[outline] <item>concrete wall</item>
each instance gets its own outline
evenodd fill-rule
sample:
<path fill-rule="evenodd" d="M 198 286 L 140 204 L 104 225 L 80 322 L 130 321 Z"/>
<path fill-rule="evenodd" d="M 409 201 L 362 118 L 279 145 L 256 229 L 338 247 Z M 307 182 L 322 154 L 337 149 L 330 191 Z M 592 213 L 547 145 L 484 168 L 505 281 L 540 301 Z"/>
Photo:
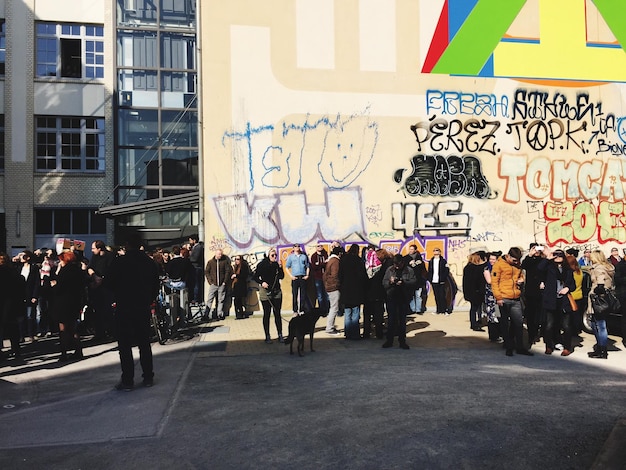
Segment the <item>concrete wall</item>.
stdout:
<path fill-rule="evenodd" d="M 207 254 L 219 246 L 229 253 L 245 253 L 253 263 L 271 245 L 307 244 L 309 253 L 317 240 L 369 241 L 397 252 L 414 240 L 429 258 L 433 247 L 441 245 L 458 279 L 469 252 L 482 247 L 499 251 L 537 241 L 552 246 L 608 249 L 626 242 L 625 214 L 626 146 L 626 55 L 619 42 L 626 45 L 626 26 L 617 20 L 626 14 L 626 6 L 581 0 L 516 0 L 501 2 L 462 0 L 231 0 L 202 1 L 205 212 Z"/>

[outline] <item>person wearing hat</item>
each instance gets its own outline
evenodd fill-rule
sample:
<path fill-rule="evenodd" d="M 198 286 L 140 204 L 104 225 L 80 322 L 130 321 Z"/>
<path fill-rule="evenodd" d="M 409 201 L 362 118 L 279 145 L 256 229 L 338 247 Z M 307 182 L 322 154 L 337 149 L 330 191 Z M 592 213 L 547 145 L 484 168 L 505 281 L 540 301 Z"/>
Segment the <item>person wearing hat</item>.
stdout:
<path fill-rule="evenodd" d="M 565 252 L 561 249 L 556 249 L 551 252 L 547 246 L 545 250 L 546 257 L 538 266 L 539 271 L 543 272 L 545 277 L 542 286 L 543 290 L 542 305 L 545 312 L 546 320 L 544 331 L 545 354 L 551 355 L 555 348 L 555 339 L 563 329 L 563 349 L 560 356 L 569 356 L 572 351 L 572 330 L 571 326 L 572 316 L 572 308 L 567 295 L 575 290 L 576 286 L 572 269 L 566 261 Z"/>
<path fill-rule="evenodd" d="M 307 255 L 303 253 L 300 244 L 294 244 L 292 253 L 288 256 L 285 267 L 286 267 L 292 280 L 292 304 L 294 314 L 303 314 L 310 305 L 307 295 L 306 289 L 307 281 L 309 277 L 310 269 L 310 263 Z"/>

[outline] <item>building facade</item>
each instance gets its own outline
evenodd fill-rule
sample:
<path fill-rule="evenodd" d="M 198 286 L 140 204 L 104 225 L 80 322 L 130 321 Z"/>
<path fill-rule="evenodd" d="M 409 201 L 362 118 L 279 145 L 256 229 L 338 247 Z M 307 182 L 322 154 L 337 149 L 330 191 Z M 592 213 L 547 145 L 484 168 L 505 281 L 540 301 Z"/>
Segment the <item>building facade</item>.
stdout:
<path fill-rule="evenodd" d="M 244 255 L 254 264 L 273 245 L 286 252 L 293 243 L 304 243 L 310 253 L 318 242 L 370 243 L 403 254 L 413 242 L 428 260 L 434 248 L 441 247 L 458 281 L 470 251 L 486 248 L 495 251 L 537 242 L 550 246 L 601 249 L 625 245 L 626 67 L 625 3 L 594 0 L 270 0 L 202 1 L 203 142 L 206 156 L 204 168 L 204 210 L 206 247 Z"/>
<path fill-rule="evenodd" d="M 195 1 L 185 0 L 59 0 L 54 2 L 39 0 L 1 0 L 0 5 L 1 26 L 0 35 L 0 131 L 3 135 L 0 174 L 0 248 L 12 253 L 28 248 L 53 247 L 59 238 L 84 240 L 89 245 L 94 239 L 102 239 L 111 244 L 119 243 L 128 229 L 139 230 L 154 244 L 167 244 L 197 230 L 198 155 L 196 99 Z M 195 194 L 195 198 L 187 198 L 183 204 L 158 205 L 170 197 Z M 124 208 L 112 216 L 110 207 Z"/>

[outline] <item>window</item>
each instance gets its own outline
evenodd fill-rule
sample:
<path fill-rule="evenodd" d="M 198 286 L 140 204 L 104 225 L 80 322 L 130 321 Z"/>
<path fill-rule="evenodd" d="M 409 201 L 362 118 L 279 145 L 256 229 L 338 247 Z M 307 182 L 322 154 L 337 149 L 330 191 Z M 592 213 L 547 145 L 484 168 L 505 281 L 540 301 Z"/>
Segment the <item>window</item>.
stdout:
<path fill-rule="evenodd" d="M 6 24 L 5 20 L 0 20 L 0 75 L 4 75 L 5 73 L 6 46 Z"/>
<path fill-rule="evenodd" d="M 81 240 L 85 242 L 85 248 L 87 256 L 90 256 L 90 247 L 92 242 L 99 239 L 106 239 L 106 220 L 105 216 L 96 214 L 96 209 L 92 208 L 65 208 L 61 209 L 35 209 L 34 213 L 35 223 L 35 247 L 49 247 L 54 248 L 59 238 L 68 238 L 74 240 Z"/>
<path fill-rule="evenodd" d="M 36 235 L 60 235 L 73 236 L 98 235 L 106 233 L 106 218 L 95 213 L 96 209 L 81 208 L 79 209 L 35 209 L 35 231 Z"/>
<path fill-rule="evenodd" d="M 5 168 L 5 116 L 0 114 L 0 172 L 3 172 Z"/>
<path fill-rule="evenodd" d="M 105 154 L 104 149 L 104 118 L 99 118 L 39 116 L 36 119 L 36 169 L 40 171 L 81 171 L 100 172 L 104 171 Z"/>
<path fill-rule="evenodd" d="M 104 27 L 95 25 L 64 24 L 46 23 L 41 22 L 36 25 L 37 40 L 36 45 L 36 55 L 37 59 L 36 72 L 37 76 L 98 79 L 104 79 Z"/>

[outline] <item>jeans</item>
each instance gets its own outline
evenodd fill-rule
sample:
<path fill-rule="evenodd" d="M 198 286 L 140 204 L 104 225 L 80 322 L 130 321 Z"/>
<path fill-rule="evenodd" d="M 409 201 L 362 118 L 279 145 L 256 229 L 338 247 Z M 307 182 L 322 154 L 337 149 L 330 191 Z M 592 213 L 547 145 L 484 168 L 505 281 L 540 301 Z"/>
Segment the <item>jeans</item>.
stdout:
<path fill-rule="evenodd" d="M 608 340 L 608 334 L 607 327 L 605 319 L 594 319 L 592 322 L 592 326 L 597 343 L 599 347 L 604 348 L 607 346 Z"/>
<path fill-rule="evenodd" d="M 139 347 L 140 362 L 142 369 L 144 379 L 150 380 L 154 377 L 153 368 L 153 362 L 150 339 L 151 328 L 150 321 L 150 313 L 148 309 L 143 312 L 138 312 L 116 311 L 115 317 L 117 325 L 118 337 L 118 346 L 122 372 L 121 381 L 128 386 L 134 384 L 134 364 L 132 348 L 135 344 Z"/>
<path fill-rule="evenodd" d="M 562 343 L 564 348 L 571 351 L 571 346 L 572 334 L 570 322 L 570 313 L 566 313 L 558 310 L 547 310 L 545 311 L 546 317 L 546 321 L 544 333 L 544 341 L 547 348 L 554 349 L 555 343 L 560 336 L 561 328 L 563 331 Z"/>
<path fill-rule="evenodd" d="M 328 294 L 325 289 L 324 284 L 322 279 L 316 279 L 315 284 L 317 296 L 318 306 L 324 314 L 328 313 L 329 309 L 329 298 Z"/>
<path fill-rule="evenodd" d="M 504 299 L 503 304 L 500 308 L 501 318 L 500 317 L 501 328 L 501 332 L 504 339 L 504 346 L 506 350 L 523 349 L 523 317 L 521 303 L 519 299 Z"/>
<path fill-rule="evenodd" d="M 524 314 L 525 314 L 529 339 L 530 344 L 539 340 L 540 336 L 540 329 L 542 326 L 542 313 L 543 309 L 542 304 L 542 295 L 527 295 Z M 543 325 L 544 329 L 545 325 Z"/>
<path fill-rule="evenodd" d="M 199 303 L 203 301 L 204 297 L 203 293 L 205 280 L 204 269 L 203 267 L 194 267 L 195 273 L 195 280 L 194 285 L 193 296 L 192 300 Z"/>
<path fill-rule="evenodd" d="M 220 318 L 224 316 L 224 302 L 226 294 L 226 286 L 227 285 L 223 284 L 219 286 L 211 284 L 209 287 L 208 298 L 206 306 L 207 308 L 207 315 L 212 310 L 213 301 L 217 296 L 217 306 L 214 318 L 216 317 Z"/>
<path fill-rule="evenodd" d="M 274 316 L 275 324 L 277 331 L 279 337 L 282 336 L 282 324 L 281 311 L 282 295 L 281 297 L 270 299 L 272 300 L 261 300 L 262 305 L 263 309 L 263 325 L 266 339 L 270 339 L 270 319 L 271 311 L 274 310 Z"/>
<path fill-rule="evenodd" d="M 335 327 L 335 319 L 339 311 L 340 290 L 336 290 L 331 292 L 327 293 L 329 300 L 330 305 L 329 309 L 329 313 L 327 319 L 326 332 L 334 331 L 333 330 Z"/>
<path fill-rule="evenodd" d="M 406 322 L 408 306 L 407 302 L 401 299 L 387 299 L 388 325 L 386 339 L 388 343 L 392 343 L 395 336 L 398 336 L 400 344 L 406 343 Z"/>
<path fill-rule="evenodd" d="M 472 301 L 470 303 L 469 318 L 470 322 L 470 326 L 473 330 L 480 327 L 479 321 L 481 313 L 482 302 L 476 302 Z"/>
<path fill-rule="evenodd" d="M 424 310 L 425 303 L 423 303 L 422 292 L 424 288 L 419 288 L 414 291 L 410 301 L 409 308 L 411 312 L 420 313 Z"/>
<path fill-rule="evenodd" d="M 294 312 L 305 312 L 308 305 L 308 301 L 307 297 L 306 288 L 307 281 L 302 276 L 298 276 L 292 280 L 292 304 Z"/>
<path fill-rule="evenodd" d="M 360 306 L 353 307 L 344 307 L 344 319 L 345 337 L 348 339 L 360 339 L 360 326 L 359 322 L 360 318 Z"/>
<path fill-rule="evenodd" d="M 384 300 L 372 300 L 370 301 L 366 301 L 363 308 L 363 337 L 370 337 L 372 330 L 372 323 L 373 323 L 376 336 L 379 339 L 383 338 L 384 318 Z"/>
<path fill-rule="evenodd" d="M 436 303 L 436 313 L 446 313 L 448 308 L 446 300 L 445 291 L 445 285 L 442 281 L 442 283 L 433 283 L 431 284 Z"/>

